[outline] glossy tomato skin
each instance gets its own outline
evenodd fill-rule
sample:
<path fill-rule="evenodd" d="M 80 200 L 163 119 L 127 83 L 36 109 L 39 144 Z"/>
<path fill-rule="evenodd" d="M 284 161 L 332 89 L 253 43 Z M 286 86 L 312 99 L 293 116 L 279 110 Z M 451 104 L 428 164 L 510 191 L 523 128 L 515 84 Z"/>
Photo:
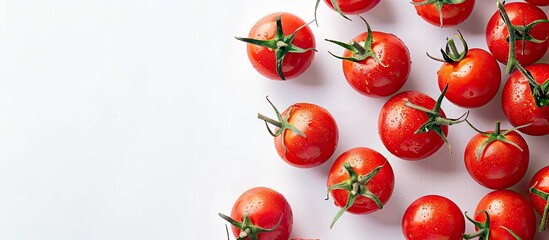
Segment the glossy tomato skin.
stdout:
<path fill-rule="evenodd" d="M 502 93 L 502 105 L 504 114 L 510 123 L 515 127 L 532 123 L 532 125 L 518 129 L 519 131 L 529 135 L 540 136 L 549 134 L 549 107 L 538 108 L 536 104 L 531 91 L 528 81 L 519 71 L 515 71 L 510 75 L 503 88 Z M 541 85 L 545 80 L 549 79 L 549 64 L 542 63 L 538 63 L 526 67 L 526 70 L 530 71 L 536 81 Z"/>
<path fill-rule="evenodd" d="M 549 166 L 546 166 L 536 172 L 532 178 L 529 186 L 534 188 L 545 193 L 549 193 Z M 535 210 L 539 215 L 540 219 L 543 216 L 545 207 L 548 204 L 546 200 L 539 196 L 529 191 L 528 196 L 532 203 Z"/>
<path fill-rule="evenodd" d="M 338 0 L 336 1 L 340 9 L 343 14 L 348 14 L 355 15 L 363 13 L 368 11 L 374 8 L 381 0 Z M 330 0 L 324 0 L 324 1 L 331 9 L 335 11 L 335 9 L 333 5 Z"/>
<path fill-rule="evenodd" d="M 483 210 L 487 212 L 490 218 L 490 235 L 489 240 L 516 239 L 508 231 L 501 227 L 502 226 L 511 230 L 523 240 L 533 240 L 536 233 L 536 218 L 534 210 L 530 202 L 525 197 L 518 193 L 511 190 L 496 190 L 485 195 L 479 202 L 476 207 L 474 220 L 483 223 L 486 221 L 486 215 L 482 212 Z"/>
<path fill-rule="evenodd" d="M 415 91 L 406 91 L 393 96 L 384 104 L 380 112 L 378 120 L 378 133 L 385 147 L 394 155 L 405 160 L 420 160 L 430 156 L 438 150 L 444 143 L 443 139 L 433 131 L 429 131 L 424 133 L 414 134 L 422 125 L 430 119 L 425 112 L 405 106 L 405 102 L 408 101 L 415 105 L 430 109 L 434 108 L 436 101 L 427 95 L 423 93 Z M 448 127 L 444 125 L 440 127 L 446 137 L 448 133 Z M 441 108 L 440 112 L 443 118 L 445 115 Z"/>
<path fill-rule="evenodd" d="M 376 167 L 383 166 L 379 172 L 366 184 L 366 188 L 368 189 L 385 205 L 391 197 L 394 187 L 394 173 L 392 167 L 385 157 L 375 150 L 365 147 L 357 147 L 349 150 L 340 155 L 334 162 L 329 172 L 327 183 L 327 187 L 349 180 L 349 175 L 343 165 L 348 162 L 358 175 L 366 175 L 374 170 Z M 367 214 L 380 210 L 374 201 L 364 196 L 358 196 L 353 205 L 346 211 L 356 214 Z M 350 192 L 343 189 L 335 189 L 330 192 L 334 200 L 334 204 L 339 207 L 343 208 L 346 204 Z"/>
<path fill-rule="evenodd" d="M 533 4 L 539 6 L 548 6 L 549 4 L 549 0 L 524 0 L 527 2 L 531 4 Z"/>
<path fill-rule="evenodd" d="M 275 37 L 277 27 L 276 20 L 276 16 L 281 16 L 282 29 L 285 36 L 291 35 L 296 29 L 307 24 L 301 18 L 291 13 L 283 12 L 276 12 L 265 16 L 258 21 L 251 29 L 247 37 L 260 40 L 269 40 Z M 277 69 L 275 51 L 269 48 L 247 43 L 247 52 L 249 60 L 254 68 L 261 74 L 266 77 L 273 80 L 282 80 L 278 74 Z M 315 55 L 315 51 L 307 51 L 303 53 L 287 53 L 282 64 L 282 72 L 287 80 L 295 78 L 307 70 L 313 60 Z M 297 32 L 292 44 L 304 49 L 315 48 L 316 46 L 314 35 L 309 26 L 305 26 Z"/>
<path fill-rule="evenodd" d="M 529 148 L 525 140 L 520 134 L 515 131 L 511 131 L 505 135 L 509 141 L 514 143 L 522 149 L 522 151 L 514 145 L 500 141 L 492 141 L 486 146 L 479 160 L 477 158 L 477 153 L 482 146 L 489 138 L 483 134 L 479 133 L 472 137 L 465 148 L 464 159 L 466 168 L 470 176 L 477 182 L 483 186 L 492 189 L 503 189 L 513 186 L 523 178 L 528 168 L 529 160 Z M 493 133 L 491 130 L 488 134 Z"/>
<path fill-rule="evenodd" d="M 408 240 L 440 239 L 451 240 L 461 240 L 465 230 L 465 219 L 460 208 L 451 200 L 445 197 L 437 195 L 428 195 L 419 198 L 409 205 L 404 214 L 402 220 L 402 229 L 404 237 Z"/>
<path fill-rule="evenodd" d="M 318 105 L 309 103 L 296 103 L 286 109 L 281 115 L 285 119 L 290 112 L 288 122 L 306 135 L 304 137 L 288 129 L 285 130 L 285 134 L 282 134 L 274 138 L 275 147 L 280 157 L 292 166 L 303 168 L 310 168 L 320 165 L 328 160 L 333 154 L 337 148 L 339 137 L 338 127 L 336 122 L 332 115 L 324 108 Z M 286 148 L 282 144 L 283 140 Z"/>
<path fill-rule="evenodd" d="M 439 27 L 449 27 L 455 26 L 460 24 L 466 20 L 471 14 L 475 4 L 475 0 L 466 0 L 462 3 L 458 4 L 444 4 L 442 8 L 443 20 L 443 24 L 441 26 L 440 21 L 440 15 L 437 9 L 434 4 L 429 4 L 417 6 L 414 6 L 417 14 L 421 17 L 427 22 L 435 26 Z M 412 2 L 416 3 L 426 1 L 424 0 L 413 0 Z"/>
<path fill-rule="evenodd" d="M 495 58 L 488 52 L 482 49 L 477 48 L 469 49 L 465 57 L 460 61 L 449 63 L 444 62 L 437 73 L 438 77 L 438 85 L 441 92 L 448 83 L 448 89 L 445 96 L 449 101 L 463 108 L 477 108 L 483 106 L 492 100 L 499 90 L 501 83 L 501 70 Z"/>
<path fill-rule="evenodd" d="M 372 34 L 373 39 L 372 48 L 375 54 L 384 66 L 383 66 L 370 57 L 360 62 L 356 62 L 345 60 L 342 61 L 342 66 L 345 77 L 348 83 L 358 92 L 366 96 L 373 97 L 385 97 L 393 94 L 400 90 L 407 81 L 411 68 L 411 60 L 408 48 L 397 36 L 387 33 L 374 31 Z M 363 46 L 369 33 L 365 32 L 356 37 L 352 40 Z M 353 57 L 353 53 L 345 49 L 343 57 Z"/>
<path fill-rule="evenodd" d="M 244 192 L 236 201 L 233 206 L 231 213 L 231 218 L 237 221 L 242 222 L 245 216 L 248 215 L 252 223 L 256 226 L 268 229 L 273 228 L 276 226 L 282 215 L 282 219 L 280 224 L 274 231 L 261 233 L 258 236 L 259 240 L 288 240 L 291 234 L 293 226 L 293 213 L 290 205 L 284 196 L 280 193 L 270 188 L 264 187 L 255 187 Z M 237 239 L 241 230 L 233 226 L 232 229 L 233 234 Z"/>
<path fill-rule="evenodd" d="M 486 28 L 486 40 L 489 50 L 496 59 L 503 64 L 507 64 L 509 52 L 509 44 L 507 40 L 509 36 L 508 30 L 498 10 L 492 16 L 489 21 Z M 547 19 L 546 15 L 541 9 L 534 5 L 524 2 L 513 2 L 503 5 L 506 11 L 512 24 L 516 26 L 522 26 L 527 25 L 536 20 L 541 19 Z M 543 57 L 549 46 L 547 41 L 541 43 L 537 43 L 526 41 L 523 55 L 522 50 L 523 41 L 517 37 L 515 48 L 517 61 L 523 66 L 529 65 L 537 61 Z M 549 23 L 540 23 L 530 31 L 530 35 L 537 39 L 546 39 L 549 35 Z"/>

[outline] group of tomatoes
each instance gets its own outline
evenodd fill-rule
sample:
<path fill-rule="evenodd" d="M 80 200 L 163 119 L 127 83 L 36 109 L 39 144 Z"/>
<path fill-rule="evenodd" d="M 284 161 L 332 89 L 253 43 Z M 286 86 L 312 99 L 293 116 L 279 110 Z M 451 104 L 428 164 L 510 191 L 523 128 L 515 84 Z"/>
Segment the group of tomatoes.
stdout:
<path fill-rule="evenodd" d="M 507 189 L 520 181 L 527 171 L 530 154 L 528 144 L 520 133 L 535 136 L 549 136 L 549 63 L 538 63 L 549 47 L 549 19 L 540 7 L 549 6 L 549 0 L 532 0 L 508 3 L 498 2 L 498 8 L 487 23 L 486 38 L 488 49 L 470 48 L 460 32 L 448 40 L 439 57 L 428 55 L 432 59 L 442 63 L 437 75 L 441 94 L 436 100 L 419 91 L 399 92 L 408 79 L 411 67 L 410 53 L 404 42 L 391 33 L 372 31 L 368 22 L 358 15 L 375 7 L 381 0 L 323 0 L 327 5 L 345 18 L 355 14 L 365 22 L 365 31 L 348 42 L 326 40 L 345 49 L 341 56 L 331 53 L 335 57 L 341 59 L 344 76 L 351 87 L 365 96 L 388 99 L 380 110 L 378 121 L 379 137 L 388 151 L 400 159 L 414 161 L 429 157 L 445 145 L 452 151 L 447 139 L 448 127 L 455 124 L 468 124 L 478 132 L 470 140 L 465 148 L 464 162 L 469 175 L 482 186 L 494 190 L 481 199 L 472 217 L 465 213 L 450 199 L 437 195 L 424 196 L 411 203 L 402 216 L 402 229 L 405 239 L 533 239 L 537 230 L 536 211 L 541 219 L 538 231 L 545 231 L 549 208 L 549 166 L 540 169 L 531 180 L 527 196 Z M 249 60 L 258 73 L 272 80 L 288 80 L 299 77 L 310 66 L 315 56 L 315 38 L 308 24 L 296 15 L 286 12 L 276 12 L 263 17 L 250 30 L 248 37 L 236 39 L 246 42 Z M 269 133 L 273 136 L 276 151 L 283 160 L 294 167 L 309 168 L 319 166 L 332 157 L 338 145 L 339 136 L 337 123 L 331 114 L 321 106 L 310 103 L 295 103 L 281 112 L 267 99 L 268 103 L 274 108 L 276 119 L 258 113 L 258 118 L 265 122 Z M 391 196 L 394 188 L 394 173 L 389 161 L 376 150 L 365 147 L 357 147 L 344 152 L 333 161 L 327 180 L 327 189 L 339 210 L 330 227 L 346 212 L 365 214 L 381 209 Z M 232 225 L 232 232 L 237 239 L 286 240 L 290 238 L 293 223 L 291 206 L 281 193 L 266 187 L 255 187 L 243 193 L 234 204 L 230 216 L 219 214 Z M 499 64 L 506 64 L 509 77 L 504 82 L 502 93 L 502 109 L 513 129 L 501 129 L 498 121 L 493 131 L 480 131 L 467 119 L 469 112 L 453 118 L 446 117 L 441 105 L 443 99 L 465 109 L 472 109 L 484 106 L 496 96 L 502 82 Z M 466 20 L 473 10 L 475 0 L 413 0 L 412 4 L 421 18 L 433 25 L 444 27 L 456 26 Z M 465 218 L 473 223 L 477 232 L 465 234 Z M 456 39 L 463 47 L 461 52 L 456 45 Z"/>

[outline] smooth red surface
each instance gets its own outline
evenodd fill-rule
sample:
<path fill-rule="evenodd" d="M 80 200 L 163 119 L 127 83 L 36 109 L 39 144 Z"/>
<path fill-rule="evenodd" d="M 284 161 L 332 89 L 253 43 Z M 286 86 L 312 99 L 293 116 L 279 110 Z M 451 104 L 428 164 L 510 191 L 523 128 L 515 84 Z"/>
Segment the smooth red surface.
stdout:
<path fill-rule="evenodd" d="M 268 15 L 260 19 L 251 29 L 247 37 L 260 40 L 269 40 L 275 38 L 276 28 L 276 17 L 281 16 L 282 29 L 285 36 L 291 35 L 300 27 L 307 25 L 301 18 L 293 14 L 285 12 L 276 12 Z M 276 64 L 276 58 L 274 50 L 269 48 L 247 43 L 247 49 L 248 57 L 252 65 L 259 73 L 268 78 L 274 80 L 282 80 L 278 74 Z M 287 53 L 283 61 L 282 70 L 283 74 L 287 80 L 295 78 L 307 70 L 313 60 L 315 55 L 315 51 L 308 51 L 304 53 Z M 314 35 L 309 26 L 305 26 L 298 31 L 293 40 L 292 44 L 304 49 L 316 47 Z"/>
<path fill-rule="evenodd" d="M 423 18 L 426 22 L 439 27 L 450 27 L 458 25 L 465 21 L 471 14 L 474 8 L 475 0 L 466 0 L 462 3 L 458 4 L 444 4 L 442 8 L 442 13 L 443 19 L 442 26 L 440 22 L 440 14 L 435 5 L 436 4 L 429 4 L 418 6 L 414 6 L 418 15 Z M 414 0 L 411 2 L 422 2 L 426 0 Z"/>
<path fill-rule="evenodd" d="M 460 61 L 451 63 L 443 63 L 441 67 L 437 73 L 438 77 L 438 85 L 441 92 L 448 83 L 448 89 L 445 96 L 449 101 L 461 107 L 468 108 L 477 108 L 483 106 L 492 100 L 499 90 L 501 83 L 501 71 L 497 61 L 490 53 L 482 49 L 477 48 L 470 49 L 465 57 Z"/>
<path fill-rule="evenodd" d="M 404 43 L 395 35 L 388 33 L 374 31 L 372 34 L 373 39 L 372 48 L 375 54 L 384 66 L 381 65 L 371 57 L 360 62 L 356 62 L 345 60 L 342 61 L 342 66 L 345 77 L 347 81 L 357 92 L 370 97 L 385 97 L 393 94 L 400 90 L 407 81 L 411 68 L 411 61 L 408 49 Z M 365 32 L 355 37 L 353 40 L 363 46 L 369 33 Z M 342 57 L 352 57 L 353 53 L 346 49 Z"/>
<path fill-rule="evenodd" d="M 416 134 L 415 133 L 420 127 L 429 120 L 429 116 L 425 112 L 405 106 L 405 102 L 408 101 L 416 105 L 429 109 L 433 109 L 436 103 L 434 99 L 423 93 L 415 91 L 407 91 L 398 94 L 389 99 L 383 106 L 380 112 L 378 120 L 378 132 L 383 144 L 389 152 L 398 157 L 405 160 L 420 160 L 430 156 L 438 150 L 444 143 L 443 139 L 433 131 Z M 447 137 L 448 131 L 448 126 L 441 126 L 442 131 Z M 441 108 L 440 112 L 442 117 L 446 117 Z"/>
<path fill-rule="evenodd" d="M 334 118 L 327 110 L 320 106 L 309 103 L 296 103 L 286 109 L 281 115 L 285 119 L 290 112 L 288 120 L 289 123 L 306 135 L 304 137 L 286 128 L 285 133 L 273 138 L 277 152 L 282 159 L 288 163 L 296 167 L 307 168 L 318 166 L 327 161 L 333 154 L 338 144 L 339 134 L 337 124 Z M 282 141 L 284 141 L 286 149 L 282 144 Z"/>
<path fill-rule="evenodd" d="M 437 195 L 428 195 L 419 198 L 409 205 L 402 218 L 402 229 L 404 237 L 409 240 L 423 240 L 427 239 L 432 240 L 461 240 L 465 229 L 465 218 L 460 208 L 451 200 L 445 197 Z"/>
<path fill-rule="evenodd" d="M 341 12 L 345 14 L 350 14 L 354 15 L 366 12 L 370 10 L 376 6 L 381 0 L 336 0 L 337 3 L 340 8 Z M 335 9 L 332 4 L 330 0 L 324 0 L 324 1 L 329 7 L 335 11 Z"/>
<path fill-rule="evenodd" d="M 394 173 L 392 167 L 385 157 L 375 150 L 364 147 L 357 147 L 346 151 L 337 158 L 333 164 L 330 170 L 327 182 L 327 187 L 349 180 L 349 176 L 348 172 L 343 165 L 347 161 L 359 176 L 370 174 L 376 167 L 383 166 L 379 172 L 366 184 L 366 188 L 375 195 L 385 205 L 391 197 L 394 186 Z M 358 196 L 352 206 L 346 211 L 356 214 L 365 214 L 375 212 L 379 209 L 375 202 L 368 198 L 363 196 Z M 342 189 L 335 189 L 330 192 L 334 200 L 334 204 L 341 208 L 345 206 L 348 198 L 349 192 Z"/>
<path fill-rule="evenodd" d="M 536 172 L 532 178 L 530 182 L 529 187 L 534 187 L 542 192 L 549 193 L 549 166 L 546 166 Z M 528 196 L 540 218 L 543 216 L 545 206 L 547 205 L 547 201 L 535 194 L 529 192 Z"/>
<path fill-rule="evenodd" d="M 507 40 L 509 35 L 507 27 L 502 19 L 497 9 L 487 24 L 486 31 L 486 41 L 489 50 L 498 61 L 504 64 L 507 64 L 510 45 Z M 503 5 L 506 11 L 512 24 L 516 26 L 525 26 L 538 19 L 547 19 L 546 14 L 537 6 L 524 2 L 514 2 Z M 543 57 L 549 46 L 549 42 L 535 43 L 527 40 L 524 47 L 524 55 L 522 51 L 523 40 L 517 39 L 515 47 L 516 58 L 521 65 L 526 66 L 531 64 L 537 61 Z M 549 37 L 549 23 L 540 23 L 530 31 L 530 35 L 536 38 L 542 40 Z"/>

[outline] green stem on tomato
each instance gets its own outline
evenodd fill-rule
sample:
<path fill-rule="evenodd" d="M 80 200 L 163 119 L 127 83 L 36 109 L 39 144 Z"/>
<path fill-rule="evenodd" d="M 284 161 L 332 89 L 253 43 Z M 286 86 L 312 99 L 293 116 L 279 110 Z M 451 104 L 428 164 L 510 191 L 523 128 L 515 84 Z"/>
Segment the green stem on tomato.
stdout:
<path fill-rule="evenodd" d="M 538 230 L 540 231 L 538 232 L 545 232 L 547 227 L 549 211 L 549 193 L 547 193 L 536 188 L 533 186 L 537 185 L 537 181 L 534 185 L 529 188 L 529 192 L 530 192 L 540 197 L 546 201 L 546 206 L 545 204 L 544 210 L 542 216 L 541 222 Z"/>
<path fill-rule="evenodd" d="M 264 115 L 258 112 L 257 118 L 264 121 L 269 132 L 273 137 L 277 137 L 286 133 L 286 130 L 290 130 L 303 137 L 306 138 L 305 134 L 294 126 L 289 123 L 288 120 L 291 115 L 292 111 L 292 107 L 289 108 L 287 112 L 285 117 L 282 117 L 280 112 L 269 99 L 267 95 L 266 99 L 274 110 L 278 120 L 275 120 Z M 287 153 L 287 149 L 285 145 L 284 136 L 281 139 L 281 144 L 283 148 Z M 275 133 L 272 131 L 268 124 L 272 124 L 278 128 Z"/>
<path fill-rule="evenodd" d="M 354 62 L 360 62 L 365 60 L 370 57 L 383 67 L 388 67 L 384 65 L 375 53 L 372 47 L 373 41 L 373 36 L 371 28 L 367 21 L 359 15 L 359 17 L 363 20 L 367 27 L 367 34 L 366 39 L 363 46 L 358 43 L 353 41 L 349 44 L 338 41 L 333 40 L 325 39 L 326 41 L 331 42 L 342 47 L 346 49 L 352 53 L 352 57 L 344 57 L 338 56 L 328 51 L 331 55 L 339 59 L 346 60 Z"/>
<path fill-rule="evenodd" d="M 423 0 L 425 1 L 417 2 L 410 2 L 415 6 L 419 6 L 431 4 L 434 4 L 436 9 L 439 14 L 440 27 L 444 26 L 443 25 L 443 13 L 442 9 L 445 4 L 459 4 L 465 2 L 465 0 Z"/>
<path fill-rule="evenodd" d="M 344 162 L 343 166 L 349 174 L 349 179 L 345 181 L 335 184 L 329 187 L 327 192 L 328 194 L 332 191 L 336 189 L 343 189 L 348 191 L 348 196 L 346 204 L 343 208 L 341 208 L 335 216 L 330 226 L 330 230 L 334 226 L 337 221 L 343 214 L 346 211 L 353 205 L 355 201 L 358 196 L 363 196 L 374 201 L 379 209 L 383 209 L 383 204 L 376 195 L 371 192 L 366 186 L 366 185 L 371 179 L 377 175 L 384 165 L 379 166 L 369 173 L 365 175 L 358 175 L 348 162 Z"/>
<path fill-rule="evenodd" d="M 484 223 L 475 220 L 467 215 L 467 212 L 465 212 L 465 215 L 468 220 L 474 224 L 477 229 L 480 229 L 476 232 L 471 234 L 463 234 L 463 238 L 466 239 L 471 239 L 477 237 L 480 239 L 488 240 L 490 236 L 490 217 L 488 213 L 484 210 L 479 211 L 477 214 L 485 213 L 486 219 Z"/>
<path fill-rule="evenodd" d="M 421 106 L 416 105 L 408 101 L 404 103 L 405 106 L 424 112 L 428 115 L 429 119 L 415 131 L 415 134 L 426 133 L 424 132 L 433 131 L 439 135 L 447 146 L 449 150 L 450 154 L 452 154 L 452 150 L 451 146 L 448 141 L 446 136 L 442 130 L 442 126 L 448 126 L 460 123 L 467 120 L 470 111 L 468 111 L 457 119 L 453 119 L 442 117 L 441 112 L 440 114 L 442 101 L 448 88 L 448 83 L 442 91 L 441 95 L 439 96 L 433 109 L 431 110 Z"/>
<path fill-rule="evenodd" d="M 219 216 L 240 230 L 239 236 L 236 240 L 243 240 L 248 238 L 254 240 L 258 240 L 258 234 L 267 232 L 271 232 L 275 230 L 281 224 L 283 217 L 282 213 L 277 223 L 274 227 L 270 228 L 264 228 L 254 225 L 250 218 L 248 214 L 244 215 L 242 222 L 235 220 L 228 216 L 221 213 L 218 213 Z M 227 232 L 228 235 L 228 229 Z"/>
<path fill-rule="evenodd" d="M 448 38 L 445 50 L 442 47 L 440 50 L 441 53 L 443 58 L 442 59 L 433 57 L 427 53 L 427 56 L 432 59 L 436 61 L 449 63 L 458 62 L 465 58 L 468 52 L 468 47 L 467 43 L 463 37 L 462 33 L 458 30 L 458 34 L 454 34 L 461 42 L 463 46 L 464 50 L 461 52 L 458 51 L 455 42 L 452 38 Z"/>
<path fill-rule="evenodd" d="M 291 35 L 285 36 L 283 32 L 282 25 L 281 17 L 279 14 L 276 18 L 276 29 L 275 38 L 268 40 L 260 40 L 256 39 L 248 38 L 235 37 L 236 39 L 247 43 L 264 47 L 274 50 L 276 59 L 276 66 L 277 72 L 279 76 L 282 80 L 286 80 L 282 70 L 282 65 L 285 57 L 287 53 L 304 53 L 308 51 L 317 51 L 313 48 L 304 49 L 293 44 L 292 42 L 298 32 L 304 27 L 308 25 L 313 22 L 305 24 L 296 29 Z"/>
<path fill-rule="evenodd" d="M 548 39 L 542 40 L 533 38 L 529 33 L 532 28 L 536 25 L 543 22 L 549 22 L 547 19 L 541 19 L 533 22 L 526 26 L 513 26 L 503 5 L 504 4 L 497 0 L 497 5 L 500 15 L 508 30 L 509 34 L 509 52 L 506 70 L 506 74 L 510 74 L 515 68 L 527 79 L 537 107 L 541 108 L 549 105 L 549 79 L 545 80 L 542 85 L 538 84 L 531 73 L 522 66 L 517 60 L 515 51 L 517 38 L 517 34 L 521 36 L 523 46 L 522 47 L 524 52 L 524 47 L 525 41 L 540 42 L 546 41 Z"/>
<path fill-rule="evenodd" d="M 518 149 L 522 152 L 523 150 L 519 145 L 514 142 L 513 142 L 506 138 L 506 136 L 509 132 L 517 130 L 521 128 L 528 126 L 532 124 L 528 124 L 520 126 L 501 132 L 501 122 L 497 121 L 495 123 L 495 129 L 492 133 L 484 132 L 483 132 L 479 130 L 475 127 L 467 120 L 466 121 L 469 126 L 479 133 L 487 137 L 487 140 L 483 142 L 475 154 L 476 159 L 477 163 L 481 158 L 486 149 L 489 144 L 495 141 L 500 141 L 504 143 L 509 144 Z"/>

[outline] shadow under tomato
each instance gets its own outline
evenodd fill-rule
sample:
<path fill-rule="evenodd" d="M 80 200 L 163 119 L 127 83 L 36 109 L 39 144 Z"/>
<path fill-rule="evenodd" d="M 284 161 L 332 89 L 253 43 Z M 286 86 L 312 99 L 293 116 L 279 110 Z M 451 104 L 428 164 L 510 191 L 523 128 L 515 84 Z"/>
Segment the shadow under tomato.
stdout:
<path fill-rule="evenodd" d="M 388 24 L 394 23 L 397 19 L 395 15 L 393 9 L 396 7 L 392 4 L 395 4 L 395 1 L 380 1 L 377 6 L 374 7 L 374 8 L 367 12 L 362 14 L 363 15 L 373 16 L 375 19 Z"/>

